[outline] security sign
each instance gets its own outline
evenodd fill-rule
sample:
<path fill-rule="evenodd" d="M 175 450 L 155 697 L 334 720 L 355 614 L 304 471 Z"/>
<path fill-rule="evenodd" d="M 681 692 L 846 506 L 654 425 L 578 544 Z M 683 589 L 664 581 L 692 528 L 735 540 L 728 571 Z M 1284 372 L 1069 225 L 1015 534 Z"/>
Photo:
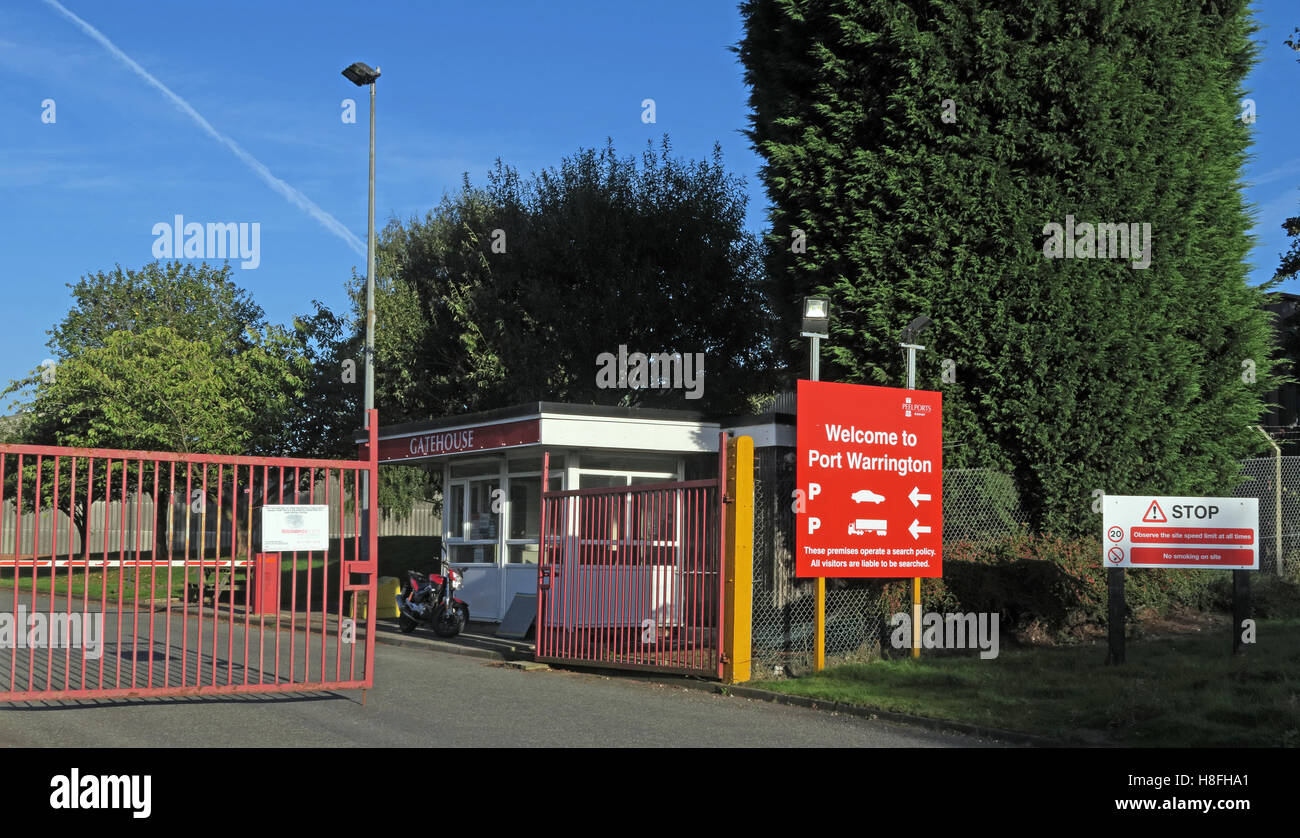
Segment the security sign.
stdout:
<path fill-rule="evenodd" d="M 1216 568 L 1257 570 L 1259 566 L 1258 535 L 1258 498 L 1221 498 L 1106 495 L 1103 504 L 1103 564 L 1108 567 L 1141 568 Z"/>
<path fill-rule="evenodd" d="M 938 577 L 942 575 L 942 395 L 938 392 L 799 380 L 797 387 L 797 488 L 802 494 L 796 501 L 796 574 L 800 577 Z"/>
<path fill-rule="evenodd" d="M 262 550 L 266 552 L 312 551 L 327 550 L 329 546 L 329 505 L 270 505 L 262 507 Z"/>

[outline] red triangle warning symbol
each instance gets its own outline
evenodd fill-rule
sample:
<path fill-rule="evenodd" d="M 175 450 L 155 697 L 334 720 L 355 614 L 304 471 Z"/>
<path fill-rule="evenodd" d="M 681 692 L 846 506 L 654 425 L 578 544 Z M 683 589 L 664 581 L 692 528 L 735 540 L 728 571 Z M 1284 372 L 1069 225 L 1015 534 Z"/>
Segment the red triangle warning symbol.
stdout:
<path fill-rule="evenodd" d="M 1167 518 L 1160 507 L 1157 501 L 1153 499 L 1142 519 L 1143 522 L 1167 522 Z"/>

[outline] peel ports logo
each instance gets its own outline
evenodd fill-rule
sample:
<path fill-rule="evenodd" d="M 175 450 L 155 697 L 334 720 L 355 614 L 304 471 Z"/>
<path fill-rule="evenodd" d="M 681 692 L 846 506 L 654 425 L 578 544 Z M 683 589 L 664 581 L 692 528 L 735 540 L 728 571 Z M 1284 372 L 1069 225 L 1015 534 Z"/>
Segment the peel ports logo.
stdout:
<path fill-rule="evenodd" d="M 911 397 L 906 397 L 902 407 L 905 417 L 922 416 L 927 416 L 931 411 L 933 407 L 929 404 L 913 403 Z"/>

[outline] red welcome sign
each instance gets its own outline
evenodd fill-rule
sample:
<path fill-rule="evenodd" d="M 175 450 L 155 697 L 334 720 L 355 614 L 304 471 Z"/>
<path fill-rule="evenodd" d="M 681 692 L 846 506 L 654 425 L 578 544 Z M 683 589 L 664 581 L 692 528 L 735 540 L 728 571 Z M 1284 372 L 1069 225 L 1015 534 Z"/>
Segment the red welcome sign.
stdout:
<path fill-rule="evenodd" d="M 802 511 L 796 513 L 796 574 L 800 577 L 942 577 L 942 395 L 938 392 L 800 380 L 797 385 L 797 487 L 802 493 Z"/>

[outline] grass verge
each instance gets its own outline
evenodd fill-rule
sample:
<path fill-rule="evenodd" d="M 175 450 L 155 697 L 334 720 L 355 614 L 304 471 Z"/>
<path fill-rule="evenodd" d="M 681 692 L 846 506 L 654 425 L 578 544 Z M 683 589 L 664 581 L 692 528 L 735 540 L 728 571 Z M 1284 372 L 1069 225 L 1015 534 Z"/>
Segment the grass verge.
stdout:
<path fill-rule="evenodd" d="M 799 679 L 754 684 L 769 690 L 945 720 L 951 720 L 1040 735 L 1071 743 L 1161 747 L 1300 746 L 1300 619 L 1258 621 L 1258 642 L 1242 657 L 1231 657 L 1228 631 L 1130 642 L 1124 666 L 1105 666 L 1105 645 L 1098 644 L 1004 650 L 997 659 L 928 656 L 845 665 Z"/>

